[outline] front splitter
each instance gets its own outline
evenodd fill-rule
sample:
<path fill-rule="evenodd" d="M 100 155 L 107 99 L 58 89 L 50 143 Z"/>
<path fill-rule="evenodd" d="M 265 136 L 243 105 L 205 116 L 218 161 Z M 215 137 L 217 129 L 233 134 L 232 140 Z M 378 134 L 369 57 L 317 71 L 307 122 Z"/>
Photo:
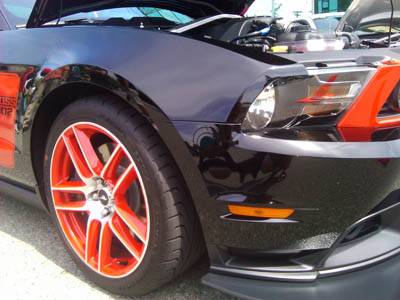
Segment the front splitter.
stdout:
<path fill-rule="evenodd" d="M 337 300 L 335 299 L 348 300 L 360 299 L 367 300 L 396 300 L 400 299 L 400 256 L 395 257 L 377 265 L 361 270 L 337 276 L 318 279 L 312 282 L 297 283 L 292 282 L 265 281 L 222 275 L 213 273 L 209 273 L 203 277 L 202 282 L 206 285 L 215 288 L 233 296 L 245 299 L 280 300 L 318 300 L 322 299 L 329 300 Z"/>

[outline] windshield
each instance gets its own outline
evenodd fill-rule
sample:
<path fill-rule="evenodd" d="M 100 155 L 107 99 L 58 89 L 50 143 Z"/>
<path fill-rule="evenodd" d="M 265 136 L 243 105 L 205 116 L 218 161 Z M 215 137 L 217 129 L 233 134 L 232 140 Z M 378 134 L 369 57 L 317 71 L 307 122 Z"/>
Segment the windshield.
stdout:
<path fill-rule="evenodd" d="M 294 1 L 280 0 L 256 0 L 246 12 L 246 16 L 270 16 L 282 19 L 282 23 L 304 17 L 311 17 L 314 21 L 317 30 L 324 31 L 334 31 L 336 27 L 340 31 L 355 32 L 359 34 L 389 33 L 391 10 L 390 0 L 298 0 Z M 171 10 L 152 7 L 121 7 L 74 14 L 60 20 L 73 24 L 72 20 L 79 20 L 86 24 L 98 24 L 122 26 L 133 25 L 168 27 L 184 24 L 193 20 L 191 17 Z M 0 5 L 8 21 L 13 26 L 26 24 L 36 0 L 1 0 Z M 400 32 L 400 1 L 394 0 L 394 18 L 392 32 Z M 348 10 L 340 22 L 341 16 L 332 16 L 332 14 Z"/>
<path fill-rule="evenodd" d="M 328 17 L 326 18 L 322 18 L 314 19 L 314 22 L 318 31 L 323 31 L 334 32 L 337 27 L 339 23 L 340 17 L 338 18 L 332 17 Z"/>
<path fill-rule="evenodd" d="M 118 8 L 106 9 L 88 12 L 84 12 L 78 13 L 61 18 L 60 22 L 71 24 L 97 24 L 119 26 L 137 26 L 146 27 L 150 26 L 163 27 L 169 27 L 187 23 L 194 19 L 175 11 L 151 7 L 120 7 Z"/>
<path fill-rule="evenodd" d="M 33 7 L 35 3 L 35 0 L 1 0 L 1 8 L 4 13 L 7 20 L 11 23 L 10 25 L 14 27 L 18 25 L 25 25 L 27 22 L 31 13 Z"/>

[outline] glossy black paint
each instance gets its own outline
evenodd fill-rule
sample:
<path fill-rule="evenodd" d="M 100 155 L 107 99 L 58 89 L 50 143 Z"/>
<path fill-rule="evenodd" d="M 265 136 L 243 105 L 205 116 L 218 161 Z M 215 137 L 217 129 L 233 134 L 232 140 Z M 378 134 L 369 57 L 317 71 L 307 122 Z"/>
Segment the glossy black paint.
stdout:
<path fill-rule="evenodd" d="M 174 122 L 175 126 L 181 134 L 190 150 L 207 188 L 209 198 L 197 203 L 204 229 L 208 236 L 208 241 L 214 244 L 237 248 L 268 249 L 289 249 L 293 250 L 329 248 L 340 233 L 349 226 L 367 214 L 393 191 L 398 189 L 398 180 L 400 176 L 400 159 L 357 159 L 358 152 L 354 151 L 354 158 L 324 158 L 324 153 L 311 152 L 314 157 L 287 155 L 262 151 L 260 138 L 254 142 L 254 150 L 248 144 L 245 150 L 235 139 L 239 134 L 237 125 L 205 124 L 186 122 Z M 241 203 L 252 206 L 278 208 L 295 208 L 295 212 L 290 218 L 298 223 L 277 222 L 273 224 L 265 223 L 229 221 L 220 217 L 229 213 L 227 204 L 237 203 L 239 198 Z M 312 142 L 308 142 L 310 148 L 315 146 Z"/>
<path fill-rule="evenodd" d="M 268 68 L 266 64 L 218 47 L 170 34 L 125 28 L 119 28 L 72 27 L 68 28 L 48 28 L 1 32 L 0 37 L 1 50 L 0 61 L 3 69 L 12 71 L 11 67 L 17 65 L 34 71 L 29 77 L 25 91 L 20 97 L 18 113 L 18 128 L 23 127 L 22 131 L 17 132 L 17 149 L 23 149 L 29 157 L 31 143 L 35 146 L 35 140 L 30 141 L 30 131 L 42 102 L 53 101 L 46 98 L 52 91 L 61 86 L 67 89 L 67 84 L 86 84 L 93 87 L 100 87 L 120 96 L 130 103 L 143 107 L 138 100 L 147 101 L 151 110 L 157 111 L 158 115 L 152 122 L 167 120 L 225 121 L 228 117 L 231 110 L 246 87 Z M 21 172 L 10 172 L 12 179 L 32 185 L 32 170 Z M 16 155 L 16 165 L 26 166 L 25 156 Z M 235 64 L 240 72 L 227 72 L 228 67 Z M 210 52 L 210 57 L 202 57 L 203 52 Z M 221 84 L 214 85 L 215 81 Z"/>
<path fill-rule="evenodd" d="M 317 249 L 330 247 L 339 234 L 346 228 L 369 212 L 394 190 L 398 189 L 400 162 L 396 156 L 385 160 L 375 158 L 363 159 L 342 158 L 338 155 L 328 159 L 315 153 L 314 157 L 283 154 L 278 151 L 269 152 L 258 144 L 242 147 L 238 141 L 243 112 L 272 78 L 307 74 L 302 63 L 284 63 L 272 55 L 266 55 L 262 61 L 243 49 L 240 53 L 205 42 L 167 33 L 129 28 L 93 27 L 78 26 L 65 28 L 43 28 L 4 32 L 0 32 L 0 63 L 3 71 L 16 72 L 16 68 L 22 68 L 20 74 L 30 73 L 24 77 L 24 88 L 19 98 L 16 137 L 15 169 L 0 168 L 2 178 L 32 188 L 42 184 L 41 161 L 49 127 L 59 111 L 66 105 L 82 96 L 103 93 L 118 97 L 146 116 L 163 139 L 177 162 L 190 190 L 201 220 L 206 243 L 235 248 L 257 249 Z M 220 217 L 228 213 L 227 204 L 239 194 L 249 204 L 267 207 L 295 208 L 296 212 L 291 217 L 296 223 L 277 223 L 273 224 L 225 220 Z M 309 54 L 288 55 L 291 60 L 313 65 L 325 57 L 330 61 L 355 60 L 363 55 L 399 57 L 396 51 L 380 49 L 313 54 L 313 60 Z M 311 141 L 309 147 L 315 146 Z"/>

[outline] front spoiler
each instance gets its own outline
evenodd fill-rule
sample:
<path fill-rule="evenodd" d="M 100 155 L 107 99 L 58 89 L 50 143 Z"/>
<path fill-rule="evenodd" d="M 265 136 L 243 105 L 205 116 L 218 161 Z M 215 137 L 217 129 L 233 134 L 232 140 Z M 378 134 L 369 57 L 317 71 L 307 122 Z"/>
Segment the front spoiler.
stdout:
<path fill-rule="evenodd" d="M 266 281 L 235 277 L 224 275 L 209 273 L 203 277 L 202 282 L 206 285 L 215 288 L 233 296 L 245 299 L 260 299 L 283 300 L 287 299 L 306 300 L 332 299 L 351 300 L 355 299 L 372 300 L 396 300 L 400 299 L 400 254 L 380 264 L 361 270 L 337 276 L 318 279 L 312 282 L 288 282 Z"/>

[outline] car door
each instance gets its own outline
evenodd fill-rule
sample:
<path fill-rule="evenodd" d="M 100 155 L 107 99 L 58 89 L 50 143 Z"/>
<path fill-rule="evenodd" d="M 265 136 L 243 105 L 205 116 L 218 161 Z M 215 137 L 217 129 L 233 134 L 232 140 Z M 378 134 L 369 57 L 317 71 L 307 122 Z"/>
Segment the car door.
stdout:
<path fill-rule="evenodd" d="M 14 169 L 16 164 L 15 153 L 20 152 L 16 147 L 16 143 L 18 128 L 17 122 L 18 118 L 18 113 L 19 99 L 22 94 L 23 86 L 21 83 L 26 77 L 29 68 L 18 64 L 18 62 L 11 63 L 6 59 L 13 50 L 7 41 L 6 34 L 8 38 L 19 26 L 23 27 L 26 23 L 35 0 L 23 0 L 19 1 L 11 0 L 0 0 L 0 177 L 11 177 L 7 175 L 14 173 L 9 169 Z"/>
<path fill-rule="evenodd" d="M 0 66 L 0 166 L 10 168 L 14 167 L 15 136 L 15 132 L 14 128 L 16 119 L 16 109 L 19 86 L 19 77 L 18 75 L 7 72 L 5 66 Z M 10 30 L 11 28 L 5 17 L 3 10 L 1 8 L 0 13 L 0 31 Z"/>

